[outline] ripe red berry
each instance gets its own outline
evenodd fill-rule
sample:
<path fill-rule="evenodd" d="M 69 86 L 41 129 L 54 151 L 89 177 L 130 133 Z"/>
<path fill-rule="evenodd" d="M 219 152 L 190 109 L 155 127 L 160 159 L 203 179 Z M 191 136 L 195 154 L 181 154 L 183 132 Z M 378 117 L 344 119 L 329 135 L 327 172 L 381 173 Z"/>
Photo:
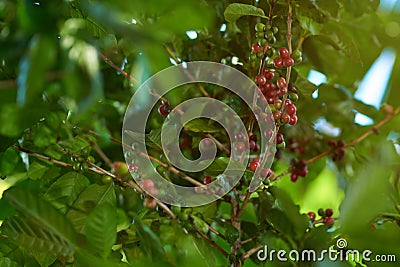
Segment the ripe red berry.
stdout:
<path fill-rule="evenodd" d="M 267 80 L 272 80 L 274 77 L 275 73 L 271 71 L 268 71 L 264 73 L 265 76 Z"/>
<path fill-rule="evenodd" d="M 169 105 L 167 104 L 161 104 L 158 108 L 158 113 L 162 116 L 167 116 L 169 114 L 170 110 Z"/>
<path fill-rule="evenodd" d="M 249 142 L 249 146 L 250 150 L 252 150 L 253 151 L 256 146 L 256 142 L 254 140 L 250 140 Z"/>
<path fill-rule="evenodd" d="M 241 133 L 239 133 L 235 135 L 235 140 L 240 141 L 244 141 L 245 139 L 245 135 Z"/>
<path fill-rule="evenodd" d="M 155 209 L 157 204 L 156 200 L 154 198 L 150 197 L 146 197 L 144 201 L 144 206 L 148 209 Z"/>
<path fill-rule="evenodd" d="M 261 85 L 261 86 L 266 84 L 267 80 L 265 76 L 262 74 L 260 74 L 256 76 L 255 80 L 256 84 Z"/>
<path fill-rule="evenodd" d="M 297 109 L 295 105 L 294 104 L 290 104 L 288 105 L 287 105 L 285 110 L 287 114 L 288 113 L 290 115 L 292 115 L 296 113 Z"/>
<path fill-rule="evenodd" d="M 317 215 L 313 212 L 308 212 L 308 216 L 309 216 L 311 220 L 314 220 L 316 216 Z"/>
<path fill-rule="evenodd" d="M 274 110 L 273 115 L 275 121 L 279 121 L 281 119 L 281 115 L 282 115 L 280 111 L 275 111 Z"/>
<path fill-rule="evenodd" d="M 150 179 L 145 179 L 141 181 L 141 185 L 143 189 L 148 191 L 152 189 L 153 187 L 154 189 L 154 182 Z"/>
<path fill-rule="evenodd" d="M 237 143 L 235 148 L 236 150 L 237 151 L 241 153 L 245 151 L 246 149 L 246 145 L 242 142 L 238 142 L 240 143 Z"/>
<path fill-rule="evenodd" d="M 308 169 L 306 168 L 302 169 L 296 171 L 298 172 L 296 172 L 298 176 L 305 177 L 306 177 L 308 173 Z"/>
<path fill-rule="evenodd" d="M 291 118 L 289 114 L 285 113 L 284 112 L 281 116 L 281 121 L 283 124 L 287 124 L 289 123 Z"/>
<path fill-rule="evenodd" d="M 329 145 L 327 146 L 334 147 L 336 146 L 336 142 L 335 141 L 330 139 L 331 140 L 328 140 L 327 144 Z"/>
<path fill-rule="evenodd" d="M 257 134 L 251 133 L 249 135 L 249 140 L 255 140 L 253 141 L 257 142 L 258 138 Z"/>
<path fill-rule="evenodd" d="M 279 77 L 277 80 L 277 84 L 278 88 L 281 88 L 286 87 L 286 81 L 284 77 Z"/>
<path fill-rule="evenodd" d="M 270 98 L 275 98 L 277 94 L 277 91 L 275 90 L 267 90 L 264 95 L 267 99 Z"/>
<path fill-rule="evenodd" d="M 284 87 L 279 90 L 280 94 L 280 96 L 282 96 L 286 94 L 287 94 L 288 90 L 287 92 L 287 87 Z"/>
<path fill-rule="evenodd" d="M 210 184 L 212 180 L 211 176 L 205 176 L 203 180 L 203 184 L 206 185 Z"/>
<path fill-rule="evenodd" d="M 276 138 L 276 144 L 280 144 L 284 142 L 284 137 L 282 133 L 277 133 Z"/>
<path fill-rule="evenodd" d="M 293 114 L 290 118 L 289 124 L 293 126 L 294 125 L 297 123 L 298 119 L 297 115 Z"/>
<path fill-rule="evenodd" d="M 291 173 L 290 178 L 290 179 L 292 182 L 296 182 L 298 179 L 298 175 L 295 173 Z"/>
<path fill-rule="evenodd" d="M 337 146 L 340 147 L 345 147 L 345 141 L 344 140 L 340 140 L 337 142 Z"/>
<path fill-rule="evenodd" d="M 256 53 L 263 52 L 263 47 L 259 46 L 261 45 L 257 43 L 255 43 L 252 45 L 252 49 L 253 53 L 258 54 Z"/>
<path fill-rule="evenodd" d="M 289 57 L 288 58 L 284 58 L 283 61 L 283 65 L 286 67 L 290 67 L 294 65 L 294 63 L 295 63 L 293 58 Z"/>
<path fill-rule="evenodd" d="M 328 217 L 332 217 L 333 213 L 333 210 L 329 208 L 330 209 L 326 209 L 325 212 L 325 216 Z"/>
<path fill-rule="evenodd" d="M 250 170 L 252 171 L 256 171 L 257 168 L 259 168 L 260 164 L 259 160 L 254 160 L 250 162 L 249 165 L 248 164 Z"/>
<path fill-rule="evenodd" d="M 282 58 L 287 58 L 291 55 L 290 54 L 288 49 L 284 47 L 283 47 L 279 49 L 279 56 Z"/>
<path fill-rule="evenodd" d="M 283 62 L 282 58 L 277 58 L 273 60 L 274 64 L 274 67 L 277 68 L 282 68 L 283 66 Z"/>
<path fill-rule="evenodd" d="M 329 228 L 330 228 L 334 225 L 335 221 L 334 218 L 329 217 L 324 219 L 324 224 Z"/>

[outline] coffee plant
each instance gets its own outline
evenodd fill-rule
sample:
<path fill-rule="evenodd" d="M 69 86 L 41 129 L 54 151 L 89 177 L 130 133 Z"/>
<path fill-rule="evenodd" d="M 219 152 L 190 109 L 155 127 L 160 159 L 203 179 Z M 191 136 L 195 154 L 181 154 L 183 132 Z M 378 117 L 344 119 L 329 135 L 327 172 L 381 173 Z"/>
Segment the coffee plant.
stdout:
<path fill-rule="evenodd" d="M 400 15 L 398 10 L 388 10 L 376 0 L 245 0 L 238 2 L 227 0 L 146 1 L 30 0 L 20 1 L 0 0 L 0 266 L 336 266 L 398 266 L 400 231 L 400 75 L 400 61 L 394 57 L 400 53 Z M 133 124 L 145 118 L 142 110 L 147 100 L 125 114 L 131 97 L 148 78 L 167 67 L 178 65 L 184 70 L 187 63 L 196 61 L 210 61 L 232 67 L 249 77 L 268 106 L 262 119 L 274 127 L 265 131 L 258 125 L 257 98 L 250 107 L 237 95 L 217 85 L 198 82 L 182 85 L 161 96 L 148 87 L 149 93 L 159 99 L 146 120 L 145 153 L 139 152 L 123 141 L 122 127 L 125 115 Z M 192 172 L 182 170 L 171 163 L 161 141 L 161 129 L 175 108 L 184 101 L 200 97 L 218 99 L 230 107 L 246 127 L 246 134 L 237 132 L 232 139 L 221 125 L 208 119 L 198 118 L 186 123 L 179 135 L 179 147 L 173 153 L 179 149 L 186 158 L 196 161 L 203 152 L 217 148 L 212 163 L 202 171 Z M 234 163 L 245 170 L 239 181 L 217 200 L 202 206 L 171 205 L 159 199 L 167 193 L 154 182 L 140 162 L 125 161 L 127 146 L 139 158 L 150 160 L 155 171 L 172 183 L 193 188 L 193 194 L 203 194 L 205 186 L 219 180 L 234 152 L 248 157 Z M 314 261 L 288 257 L 290 251 L 314 250 L 317 254 L 330 248 L 339 253 L 371 250 L 370 259 L 351 257 L 336 261 L 327 255 Z M 373 90 L 378 84 L 363 80 L 368 76 L 385 84 L 385 75 L 390 75 L 379 106 L 361 99 L 357 94 L 361 85 L 367 83 Z M 389 51 L 393 58 L 392 75 L 371 68 L 378 57 Z M 263 139 L 275 149 L 272 166 L 265 165 Z M 317 71 L 327 78 L 319 83 L 309 77 Z M 373 122 L 369 125 L 356 122 L 361 113 Z M 254 174 L 259 175 L 258 186 L 252 187 Z M 273 259 L 259 256 L 275 251 Z M 378 262 L 377 255 L 388 260 Z"/>

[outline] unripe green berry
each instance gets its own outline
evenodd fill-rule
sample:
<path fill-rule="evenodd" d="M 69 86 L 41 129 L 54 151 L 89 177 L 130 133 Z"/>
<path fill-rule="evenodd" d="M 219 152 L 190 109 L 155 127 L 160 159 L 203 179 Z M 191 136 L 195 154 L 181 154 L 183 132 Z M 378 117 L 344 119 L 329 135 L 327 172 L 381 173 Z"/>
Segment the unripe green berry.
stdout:
<path fill-rule="evenodd" d="M 263 23 L 259 22 L 255 25 L 255 30 L 258 32 L 263 32 L 265 29 L 265 25 Z"/>

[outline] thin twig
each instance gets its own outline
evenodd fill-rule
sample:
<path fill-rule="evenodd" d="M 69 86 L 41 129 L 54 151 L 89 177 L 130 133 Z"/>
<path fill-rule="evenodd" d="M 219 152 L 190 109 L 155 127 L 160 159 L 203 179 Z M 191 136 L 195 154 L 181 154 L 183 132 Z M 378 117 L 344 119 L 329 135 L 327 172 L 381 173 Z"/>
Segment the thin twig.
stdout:
<path fill-rule="evenodd" d="M 166 45 L 164 45 L 165 48 L 167 52 L 177 64 L 178 64 L 182 63 L 180 59 L 178 59 L 171 49 Z M 197 86 L 201 92 L 205 97 L 209 97 L 209 95 L 208 93 L 202 85 L 198 83 L 196 83 Z M 195 81 L 194 77 L 184 68 L 181 66 L 180 66 L 183 71 L 187 76 L 188 77 L 193 81 Z"/>
<path fill-rule="evenodd" d="M 222 248 L 211 239 L 205 234 L 203 232 L 196 228 L 197 232 L 208 242 L 221 253 L 224 257 L 228 257 L 229 254 Z"/>
<path fill-rule="evenodd" d="M 260 244 L 256 246 L 244 253 L 241 258 L 241 261 L 245 261 L 244 260 L 249 258 L 250 257 L 264 246 Z"/>

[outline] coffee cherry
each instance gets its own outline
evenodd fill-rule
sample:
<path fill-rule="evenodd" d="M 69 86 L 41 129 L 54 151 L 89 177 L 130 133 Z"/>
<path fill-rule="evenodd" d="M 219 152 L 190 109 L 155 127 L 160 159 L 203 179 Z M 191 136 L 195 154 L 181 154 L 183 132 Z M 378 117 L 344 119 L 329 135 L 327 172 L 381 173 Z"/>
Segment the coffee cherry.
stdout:
<path fill-rule="evenodd" d="M 285 110 L 287 114 L 288 113 L 289 115 L 293 115 L 296 114 L 297 109 L 295 105 L 291 104 L 289 105 L 287 105 Z"/>
<path fill-rule="evenodd" d="M 284 77 L 279 77 L 277 80 L 277 84 L 278 88 L 281 88 L 279 89 L 286 87 L 286 81 Z"/>
<path fill-rule="evenodd" d="M 256 52 L 256 56 L 258 59 L 262 59 L 264 56 L 264 52 L 258 52 L 257 54 Z"/>
<path fill-rule="evenodd" d="M 273 130 L 271 129 L 266 129 L 264 133 L 264 136 L 268 139 L 270 139 L 271 138 L 273 134 Z"/>
<path fill-rule="evenodd" d="M 257 168 L 259 168 L 260 164 L 259 160 L 254 160 L 250 162 L 248 166 L 251 171 L 256 171 Z"/>
<path fill-rule="evenodd" d="M 290 118 L 289 124 L 293 126 L 293 125 L 297 124 L 298 120 L 298 119 L 297 115 L 293 114 Z"/>
<path fill-rule="evenodd" d="M 318 210 L 318 215 L 322 217 L 325 217 L 325 210 L 321 208 L 319 209 Z"/>
<path fill-rule="evenodd" d="M 156 200 L 154 198 L 147 196 L 144 201 L 144 206 L 148 209 L 155 209 L 155 208 L 157 204 Z"/>
<path fill-rule="evenodd" d="M 254 150 L 256 146 L 256 142 L 254 140 L 250 140 L 249 142 L 249 146 L 250 150 L 254 151 L 252 150 Z"/>
<path fill-rule="evenodd" d="M 298 100 L 298 94 L 292 92 L 292 93 L 289 94 L 289 98 L 294 102 L 297 102 Z"/>
<path fill-rule="evenodd" d="M 299 50 L 297 49 L 293 51 L 291 57 L 295 60 L 296 60 L 302 57 L 302 52 Z"/>
<path fill-rule="evenodd" d="M 261 85 L 261 86 L 266 84 L 267 80 L 265 76 L 262 74 L 260 74 L 256 76 L 255 80 L 256 84 Z"/>
<path fill-rule="evenodd" d="M 284 112 L 281 116 L 281 122 L 284 124 L 288 124 L 291 118 L 289 114 L 285 113 Z"/>
<path fill-rule="evenodd" d="M 255 25 L 255 29 L 257 32 L 261 32 L 265 30 L 265 25 L 263 23 L 259 22 Z"/>
<path fill-rule="evenodd" d="M 274 105 L 276 109 L 280 109 L 282 106 L 282 102 L 283 104 L 282 100 L 279 99 L 275 101 Z"/>
<path fill-rule="evenodd" d="M 264 72 L 264 75 L 267 80 L 272 80 L 274 77 L 275 73 L 272 71 L 268 71 Z"/>
<path fill-rule="evenodd" d="M 144 190 L 149 191 L 155 186 L 153 181 L 150 179 L 145 179 L 140 182 L 141 186 Z"/>
<path fill-rule="evenodd" d="M 271 58 L 275 55 L 276 51 L 275 49 L 271 47 L 271 48 L 266 51 L 266 55 L 270 58 Z"/>
<path fill-rule="evenodd" d="M 284 137 L 282 133 L 277 133 L 276 138 L 276 144 L 280 144 L 284 142 Z"/>
<path fill-rule="evenodd" d="M 281 119 L 281 115 L 282 115 L 280 111 L 276 110 L 278 111 L 274 111 L 273 114 L 274 119 L 276 122 L 280 120 Z"/>
<path fill-rule="evenodd" d="M 258 137 L 257 134 L 251 133 L 249 135 L 249 140 L 252 140 L 256 142 L 258 141 Z"/>
<path fill-rule="evenodd" d="M 272 28 L 271 26 L 271 31 L 275 36 L 278 32 L 278 27 L 274 26 Z"/>
<path fill-rule="evenodd" d="M 329 208 L 325 210 L 325 216 L 328 217 L 332 217 L 333 213 L 333 210 Z"/>
<path fill-rule="evenodd" d="M 291 55 L 290 54 L 288 49 L 284 47 L 283 47 L 279 49 L 279 56 L 282 58 L 287 58 Z"/>
<path fill-rule="evenodd" d="M 158 113 L 162 116 L 167 116 L 170 112 L 170 108 L 168 104 L 166 103 L 162 104 L 158 107 Z"/>
<path fill-rule="evenodd" d="M 327 228 L 331 228 L 334 224 L 335 222 L 334 218 L 328 217 L 330 218 L 325 218 L 324 221 L 324 223 Z"/>
<path fill-rule="evenodd" d="M 107 175 L 103 175 L 101 182 L 101 183 L 107 185 L 105 184 L 109 184 L 113 182 L 113 178 Z"/>
<path fill-rule="evenodd" d="M 274 59 L 273 63 L 275 68 L 282 68 L 283 66 L 283 62 L 282 58 L 278 58 Z"/>
<path fill-rule="evenodd" d="M 331 140 L 328 140 L 327 144 L 329 145 L 327 146 L 334 147 L 336 146 L 336 142 L 335 141 L 330 139 Z"/>
<path fill-rule="evenodd" d="M 337 142 L 337 146 L 340 147 L 345 147 L 345 141 L 344 140 L 340 140 Z"/>
<path fill-rule="evenodd" d="M 238 143 L 237 143 L 235 147 L 236 151 L 241 153 L 245 151 L 246 149 L 246 145 L 242 142 Z"/>
<path fill-rule="evenodd" d="M 279 90 L 280 94 L 280 96 L 282 96 L 286 94 L 287 94 L 287 87 L 284 87 Z"/>
<path fill-rule="evenodd" d="M 212 180 L 211 176 L 205 176 L 203 180 L 203 184 L 206 185 L 210 184 Z"/>
<path fill-rule="evenodd" d="M 129 169 L 126 163 L 124 162 L 120 162 L 118 161 L 113 163 L 113 169 L 116 174 L 121 175 L 127 175 L 129 173 Z"/>
<path fill-rule="evenodd" d="M 297 172 L 296 172 L 298 176 L 304 177 L 307 176 L 308 172 L 309 171 L 305 168 L 303 169 L 297 170 Z"/>
<path fill-rule="evenodd" d="M 296 182 L 298 179 L 298 175 L 295 173 L 291 173 L 290 178 L 290 179 L 292 182 Z"/>
<path fill-rule="evenodd" d="M 269 44 L 274 44 L 276 41 L 276 37 L 273 35 L 271 35 L 267 37 L 267 40 Z"/>
<path fill-rule="evenodd" d="M 309 216 L 311 220 L 315 220 L 316 216 L 317 215 L 313 212 L 308 212 L 308 216 Z"/>
<path fill-rule="evenodd" d="M 283 61 L 283 65 L 286 67 L 290 67 L 294 65 L 294 63 L 295 63 L 293 58 L 289 57 L 288 58 L 284 58 Z"/>
<path fill-rule="evenodd" d="M 263 47 L 258 43 L 254 43 L 252 46 L 252 49 L 253 53 L 257 54 L 258 53 L 263 51 Z"/>

